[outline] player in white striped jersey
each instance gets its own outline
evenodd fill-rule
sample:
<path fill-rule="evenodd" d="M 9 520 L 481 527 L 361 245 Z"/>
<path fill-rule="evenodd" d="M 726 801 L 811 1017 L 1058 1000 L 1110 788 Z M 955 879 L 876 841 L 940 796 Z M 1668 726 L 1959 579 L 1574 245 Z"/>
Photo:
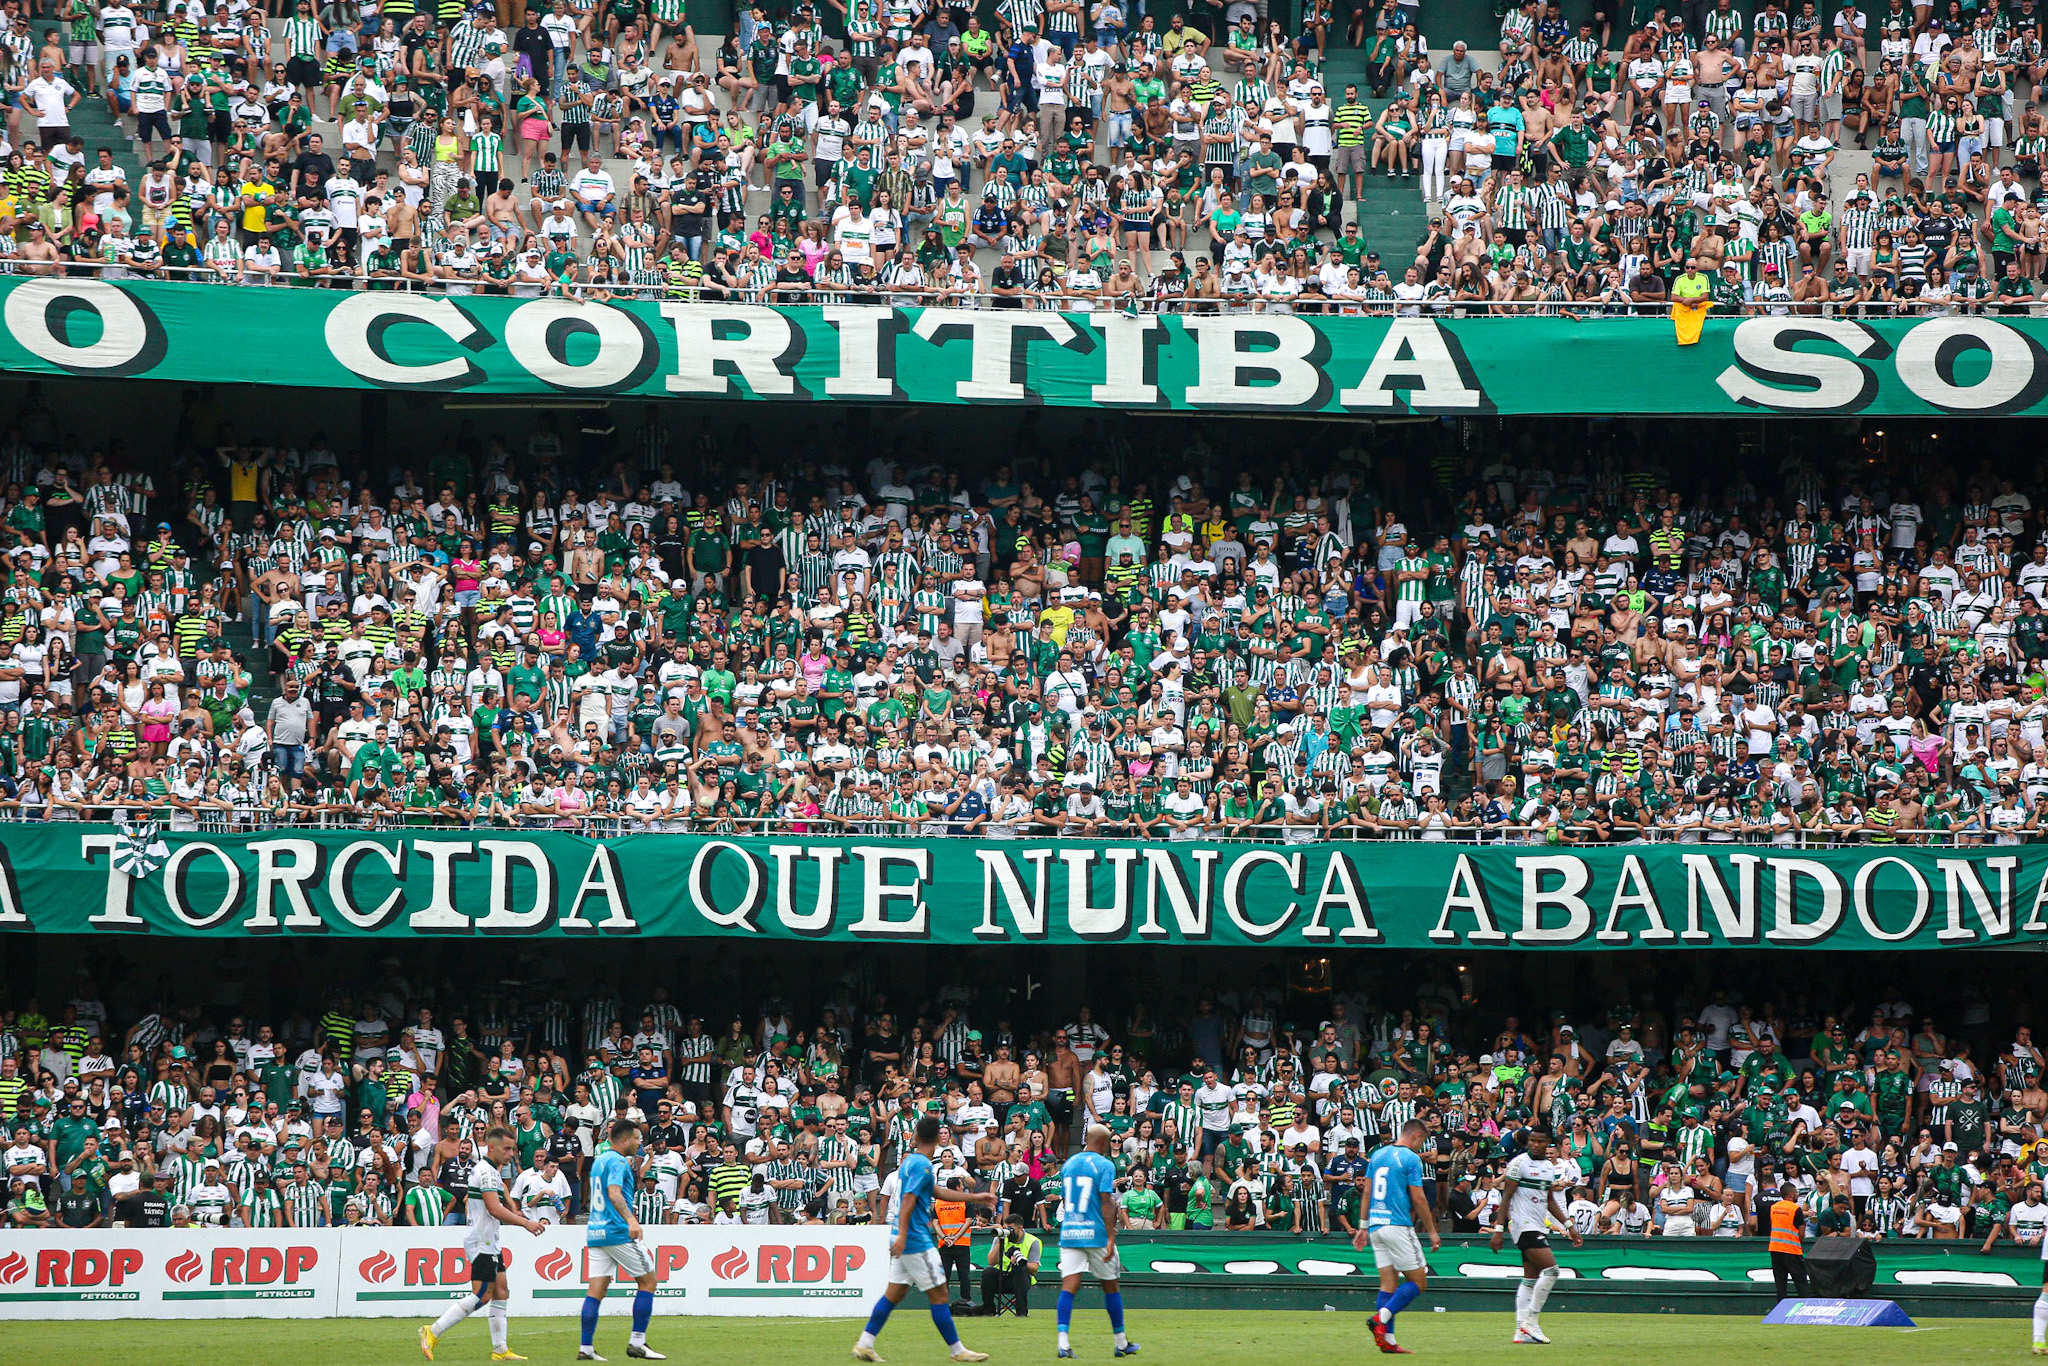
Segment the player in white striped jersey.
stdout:
<path fill-rule="evenodd" d="M 483 1147 L 468 1178 L 467 1223 L 463 1241 L 471 1272 L 472 1292 L 451 1304 L 433 1324 L 420 1327 L 419 1340 L 423 1356 L 432 1361 L 438 1338 L 481 1307 L 486 1311 L 494 1361 L 518 1361 L 528 1359 L 510 1350 L 507 1341 L 507 1303 L 510 1289 L 503 1262 L 501 1226 L 511 1225 L 539 1235 L 545 1225 L 522 1214 L 508 1199 L 503 1172 L 513 1162 L 517 1151 L 516 1135 L 509 1127 L 494 1126 L 485 1133 Z"/>
<path fill-rule="evenodd" d="M 1574 1247 L 1582 1245 L 1583 1237 L 1563 1206 L 1561 1194 L 1582 1178 L 1576 1162 L 1553 1160 L 1550 1155 L 1551 1136 L 1547 1130 L 1533 1128 L 1523 1131 L 1523 1150 L 1511 1159 L 1503 1175 L 1502 1197 L 1507 1215 L 1490 1242 L 1497 1252 L 1511 1236 L 1522 1255 L 1523 1275 L 1517 1290 L 1515 1343 L 1547 1344 L 1550 1340 L 1540 1331 L 1539 1314 L 1559 1276 L 1555 1255 L 1550 1248 L 1547 1230 L 1551 1220 L 1567 1231 Z"/>

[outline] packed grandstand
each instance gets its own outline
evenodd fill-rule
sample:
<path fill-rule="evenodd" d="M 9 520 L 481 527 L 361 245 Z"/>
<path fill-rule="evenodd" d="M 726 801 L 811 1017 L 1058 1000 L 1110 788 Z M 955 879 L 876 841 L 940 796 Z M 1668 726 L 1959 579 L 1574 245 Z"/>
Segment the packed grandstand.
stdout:
<path fill-rule="evenodd" d="M 1787 458 L 1767 490 L 1746 479 L 1686 491 L 1625 437 L 1571 464 L 1461 456 L 1445 428 L 1408 507 L 1387 506 L 1357 447 L 1261 483 L 1197 478 L 1215 451 L 1154 467 L 1106 431 L 1077 474 L 901 466 L 890 453 L 730 468 L 731 482 L 686 490 L 662 450 L 667 428 L 651 417 L 640 457 L 591 482 L 571 476 L 590 437 L 538 414 L 525 449 L 451 447 L 415 468 L 343 471 L 328 442 L 205 451 L 167 492 L 144 469 L 69 468 L 33 398 L 6 445 L 17 588 L 6 609 L 7 814 L 26 820 L 159 820 L 169 831 L 495 825 L 614 834 L 642 831 L 1442 841 L 2007 844 L 2034 837 L 2048 807 L 2043 688 L 2048 560 L 2028 497 L 1995 473 Z M 196 395 L 181 427 L 217 421 Z"/>
<path fill-rule="evenodd" d="M 2042 30 L 2034 1 L 1944 9 L 1892 0 L 1884 13 L 1699 3 L 1566 20 L 1557 4 L 1498 5 L 1498 27 L 1447 35 L 1398 0 L 1336 16 L 1326 3 L 1284 17 L 1242 0 L 1162 15 L 1119 4 L 1007 0 L 991 14 L 866 0 L 739 11 L 724 38 L 699 38 L 678 0 L 482 5 L 171 6 L 79 3 L 41 18 L 18 12 L 6 36 L 10 130 L 0 242 L 12 272 L 510 295 L 1333 313 L 1653 310 L 1678 297 L 1712 298 L 1722 313 L 2028 311 L 2041 277 Z M 1390 218 L 1373 183 L 1399 178 L 1407 216 Z"/>
<path fill-rule="evenodd" d="M 1425 1191 L 1451 1232 L 1499 1228 L 1502 1167 L 1530 1123 L 1549 1128 L 1581 1178 L 1561 1203 L 1582 1235 L 1737 1236 L 1761 1229 L 1759 1192 L 1794 1187 L 1820 1232 L 2039 1245 L 2045 1225 L 2042 1054 L 2025 1026 L 1973 1050 L 1985 1001 L 1962 1002 L 1957 1035 L 1901 997 L 1852 1017 L 1738 1004 L 1729 989 L 1640 1007 L 1624 996 L 1573 1025 L 1562 1010 L 1530 1025 L 1465 1009 L 1449 976 L 1430 977 L 1397 1015 L 1340 991 L 1307 1026 L 1283 1018 L 1281 997 L 1204 989 L 1183 1014 L 1099 1021 L 1089 1011 L 1029 1034 L 952 986 L 900 1014 L 848 976 L 809 1014 L 769 997 L 759 1017 L 706 1024 L 660 990 L 631 1010 L 609 987 L 585 998 L 487 988 L 449 1016 L 402 1004 L 430 989 L 388 965 L 360 1000 L 300 1001 L 274 1022 L 232 1011 L 217 1022 L 196 1002 L 147 1012 L 123 1027 L 82 974 L 48 1014 L 34 996 L 6 1013 L 0 1095 L 8 1113 L 9 1227 L 435 1225 L 458 1219 L 485 1129 L 503 1125 L 518 1136 L 510 1199 L 530 1219 L 577 1222 L 588 1212 L 583 1177 L 616 1117 L 648 1125 L 637 1211 L 644 1223 L 862 1223 L 880 1219 L 881 1185 L 923 1115 L 943 1118 L 936 1162 L 952 1184 L 996 1196 L 975 1218 L 1056 1227 L 1060 1169 L 1084 1123 L 1110 1129 L 1123 1214 L 1131 1228 L 1346 1233 L 1358 1230 L 1366 1157 L 1418 1116 L 1427 1126 Z"/>

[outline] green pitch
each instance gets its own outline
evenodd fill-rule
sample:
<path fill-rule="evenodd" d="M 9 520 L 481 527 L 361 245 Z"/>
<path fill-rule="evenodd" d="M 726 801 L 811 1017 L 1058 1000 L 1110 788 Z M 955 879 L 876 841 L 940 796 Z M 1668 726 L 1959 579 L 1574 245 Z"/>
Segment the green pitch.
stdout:
<path fill-rule="evenodd" d="M 1555 1348 L 1510 1346 L 1511 1318 L 1504 1314 L 1431 1314 L 1426 1302 L 1401 1317 L 1401 1341 L 1415 1350 L 1417 1362 L 1517 1362 L 1554 1357 L 1619 1366 L 1719 1366 L 1732 1361 L 1808 1366 L 1815 1361 L 1855 1360 L 1858 1366 L 1923 1366 L 1927 1363 L 2011 1362 L 2028 1358 L 2027 1320 L 1934 1319 L 1914 1330 L 1760 1326 L 1753 1319 L 1551 1312 L 1543 1320 Z M 16 1323 L 5 1330 L 6 1366 L 94 1366 L 98 1363 L 236 1361 L 316 1363 L 320 1366 L 387 1366 L 417 1360 L 416 1323 L 407 1319 L 297 1322 L 258 1321 L 63 1323 Z M 1236 1313 L 1221 1311 L 1131 1312 L 1130 1335 L 1144 1347 L 1136 1366 L 1297 1366 L 1317 1362 L 1354 1366 L 1376 1359 L 1363 1313 Z M 848 1360 L 859 1320 L 655 1318 L 649 1340 L 673 1362 L 702 1366 L 823 1366 Z M 967 1346 L 990 1353 L 992 1366 L 1054 1361 L 1053 1314 L 1035 1311 L 1028 1320 L 963 1318 L 958 1323 Z M 880 1344 L 885 1359 L 907 1366 L 945 1366 L 947 1356 L 927 1317 L 908 1304 L 894 1317 Z M 538 1363 L 571 1363 L 577 1347 L 576 1319 L 511 1320 L 511 1347 Z M 480 1318 L 454 1328 L 436 1352 L 439 1362 L 478 1363 L 489 1360 L 487 1328 Z M 1076 1314 L 1074 1344 L 1083 1362 L 1112 1362 L 1106 1319 L 1098 1310 Z M 598 1334 L 598 1350 L 613 1363 L 625 1362 L 626 1323 L 608 1315 Z"/>

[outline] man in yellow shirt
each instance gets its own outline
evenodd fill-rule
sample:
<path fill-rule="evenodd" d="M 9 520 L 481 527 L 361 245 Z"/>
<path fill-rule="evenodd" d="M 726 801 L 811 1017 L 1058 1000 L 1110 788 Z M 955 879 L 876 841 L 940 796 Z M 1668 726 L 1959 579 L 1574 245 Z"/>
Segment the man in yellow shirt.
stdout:
<path fill-rule="evenodd" d="M 269 210 L 277 195 L 277 187 L 261 177 L 253 159 L 244 159 L 238 205 L 241 212 L 241 233 L 243 245 L 248 246 L 267 235 Z"/>
<path fill-rule="evenodd" d="M 1161 36 L 1161 47 L 1168 57 L 1176 56 L 1185 47 L 1191 47 L 1198 53 L 1206 50 L 1210 41 L 1206 34 L 1186 24 L 1180 15 L 1175 15 L 1170 21 L 1168 30 Z"/>
<path fill-rule="evenodd" d="M 1671 285 L 1672 313 L 1677 344 L 1684 346 L 1696 344 L 1700 338 L 1705 318 L 1712 305 L 1712 282 L 1699 272 L 1696 259 L 1686 259 L 1684 271 Z"/>
<path fill-rule="evenodd" d="M 1061 649 L 1065 648 L 1067 634 L 1077 615 L 1074 608 L 1064 600 L 1067 590 L 1062 590 L 1061 597 L 1039 613 L 1038 624 L 1051 626 L 1051 640 Z"/>

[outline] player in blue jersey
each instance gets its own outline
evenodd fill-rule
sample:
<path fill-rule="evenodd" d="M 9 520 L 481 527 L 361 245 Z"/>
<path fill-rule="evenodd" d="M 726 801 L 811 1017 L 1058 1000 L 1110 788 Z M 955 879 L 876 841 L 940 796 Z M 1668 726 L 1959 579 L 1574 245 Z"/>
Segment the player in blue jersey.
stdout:
<path fill-rule="evenodd" d="M 1138 1354 L 1140 1346 L 1126 1337 L 1120 1286 L 1121 1269 L 1115 1242 L 1121 1211 L 1115 1195 L 1116 1168 L 1109 1155 L 1112 1136 L 1106 1125 L 1090 1124 L 1085 1135 L 1085 1148 L 1061 1168 L 1060 1263 L 1062 1286 L 1057 1302 L 1058 1357 L 1074 1358 L 1069 1335 L 1073 1305 L 1085 1271 L 1100 1282 L 1114 1338 L 1114 1356 L 1121 1357 Z"/>
<path fill-rule="evenodd" d="M 597 1155 L 592 1165 L 589 1186 L 589 1214 L 586 1226 L 587 1264 L 594 1274 L 590 1275 L 581 1312 L 581 1337 L 577 1360 L 603 1362 L 592 1346 L 603 1302 L 615 1275 L 632 1279 L 637 1287 L 633 1300 L 631 1333 L 626 1353 L 629 1358 L 663 1361 L 667 1357 L 647 1346 L 646 1332 L 652 1311 L 656 1278 L 652 1258 L 642 1241 L 642 1225 L 633 1211 L 637 1178 L 630 1161 L 643 1141 L 641 1126 L 631 1119 L 618 1119 L 609 1127 L 609 1149 Z"/>
<path fill-rule="evenodd" d="M 949 1280 L 933 1238 L 934 1201 L 941 1197 L 950 1202 L 994 1206 L 994 1194 L 938 1186 L 932 1157 L 942 1125 L 935 1115 L 919 1118 L 913 1133 L 914 1151 L 902 1159 L 894 1176 L 898 1189 L 888 1215 L 893 1234 L 890 1246 L 891 1264 L 883 1297 L 877 1301 L 851 1355 L 858 1361 L 882 1362 L 875 1343 L 891 1313 L 912 1287 L 927 1293 L 931 1317 L 956 1362 L 985 1362 L 988 1354 L 970 1350 L 960 1341 L 949 1304 Z"/>
<path fill-rule="evenodd" d="M 1425 1171 L 1419 1154 L 1427 1138 L 1426 1126 L 1412 1118 L 1404 1123 L 1395 1142 L 1376 1151 L 1367 1163 L 1364 1225 L 1353 1237 L 1355 1251 L 1371 1245 L 1381 1285 L 1376 1312 L 1370 1322 L 1371 1334 L 1383 1353 L 1410 1353 L 1395 1341 L 1394 1318 L 1422 1294 L 1426 1284 L 1426 1265 L 1416 1232 L 1418 1224 L 1428 1235 L 1432 1252 L 1442 1246 L 1424 1186 Z"/>

